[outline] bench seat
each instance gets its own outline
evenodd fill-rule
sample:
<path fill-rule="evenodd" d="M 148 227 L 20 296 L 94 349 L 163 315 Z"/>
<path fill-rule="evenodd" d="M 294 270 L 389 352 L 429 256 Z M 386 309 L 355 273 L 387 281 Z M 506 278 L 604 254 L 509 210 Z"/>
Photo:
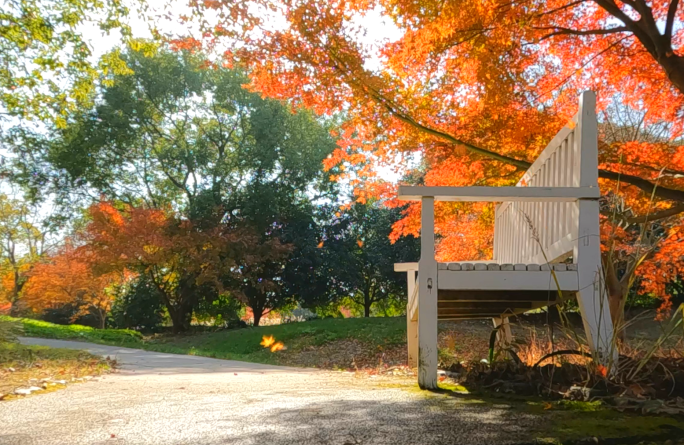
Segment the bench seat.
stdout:
<path fill-rule="evenodd" d="M 491 318 L 520 314 L 532 310 L 555 304 L 569 296 L 574 296 L 579 289 L 579 280 L 576 264 L 535 265 L 511 265 L 486 262 L 477 263 L 463 262 L 461 263 L 438 263 L 438 289 L 437 314 L 439 320 L 449 320 Z M 410 296 L 407 309 L 410 319 L 417 320 L 418 299 L 416 291 Z M 414 270 L 418 268 L 418 263 L 400 263 L 395 265 L 396 271 Z M 554 269 L 555 279 L 551 273 L 550 268 Z"/>

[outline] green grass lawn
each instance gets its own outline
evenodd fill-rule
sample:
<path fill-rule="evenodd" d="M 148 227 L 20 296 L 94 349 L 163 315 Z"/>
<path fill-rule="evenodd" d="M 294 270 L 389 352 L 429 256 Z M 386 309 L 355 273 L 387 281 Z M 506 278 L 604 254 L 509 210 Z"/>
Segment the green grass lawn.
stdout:
<path fill-rule="evenodd" d="M 110 329 L 100 330 L 78 325 L 65 326 L 29 319 L 21 319 L 25 336 L 75 340 L 145 349 L 163 352 L 177 353 L 272 364 L 298 364 L 289 359 L 300 352 L 324 347 L 335 349 L 335 345 L 348 347 L 350 343 L 368 354 L 375 354 L 405 343 L 406 321 L 402 316 L 395 318 L 383 318 L 325 319 L 279 325 L 179 335 L 158 335 L 145 338 L 135 331 Z M 283 343 L 287 349 L 274 354 L 260 344 L 264 336 L 274 336 L 275 340 Z M 346 367 L 344 363 L 336 364 L 334 358 L 328 367 Z M 0 317 L 0 320 L 18 320 L 8 317 Z"/>
<path fill-rule="evenodd" d="M 139 332 L 131 330 L 107 329 L 93 329 L 95 328 L 79 325 L 59 325 L 38 320 L 23 318 L 15 318 L 7 316 L 0 316 L 0 321 L 20 322 L 23 328 L 23 335 L 31 337 L 36 337 L 54 339 L 66 339 L 111 344 L 138 343 L 144 338 Z"/>
<path fill-rule="evenodd" d="M 363 345 L 370 350 L 376 350 L 401 344 L 405 341 L 405 318 L 373 318 L 365 319 L 357 318 L 355 319 L 327 319 L 271 326 L 267 326 L 172 337 L 162 337 L 150 340 L 145 344 L 145 348 L 166 352 L 171 352 L 264 363 L 281 363 L 283 356 L 343 340 L 353 340 Z M 284 353 L 274 353 L 260 344 L 264 336 L 273 336 L 275 340 L 283 343 L 287 349 Z"/>

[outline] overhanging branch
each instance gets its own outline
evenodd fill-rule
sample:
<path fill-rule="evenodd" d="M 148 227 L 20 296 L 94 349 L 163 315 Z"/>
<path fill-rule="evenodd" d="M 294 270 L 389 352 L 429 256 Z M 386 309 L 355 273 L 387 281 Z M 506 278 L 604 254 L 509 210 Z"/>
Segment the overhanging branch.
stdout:
<path fill-rule="evenodd" d="M 598 35 L 605 35 L 630 31 L 626 26 L 621 26 L 603 29 L 585 30 L 577 30 L 553 26 L 546 27 L 533 27 L 533 29 L 542 30 L 556 30 L 542 37 L 538 40 L 543 40 L 560 35 L 573 35 L 577 36 Z"/>
<path fill-rule="evenodd" d="M 684 204 L 678 204 L 673 207 L 669 209 L 663 210 L 652 214 L 634 217 L 630 218 L 626 218 L 625 221 L 631 224 L 637 224 L 656 221 L 677 215 L 684 212 Z"/>
<path fill-rule="evenodd" d="M 391 108 L 386 107 L 393 115 L 402 121 L 426 133 L 465 147 L 475 153 L 506 163 L 508 163 L 522 169 L 527 169 L 532 165 L 529 162 L 501 155 L 479 147 L 464 142 L 446 133 L 421 124 L 410 118 L 393 113 Z M 651 182 L 638 176 L 599 169 L 599 177 L 606 179 L 620 181 L 636 187 L 640 189 L 648 194 L 652 194 L 662 199 L 684 202 L 684 191 L 658 186 Z"/>
<path fill-rule="evenodd" d="M 514 166 L 521 170 L 526 170 L 532 165 L 530 162 L 503 155 L 497 153 L 469 143 L 443 131 L 433 128 L 416 120 L 407 112 L 402 111 L 400 105 L 387 98 L 377 89 L 353 75 L 354 71 L 340 58 L 333 49 L 324 45 L 335 66 L 344 76 L 348 85 L 361 89 L 365 94 L 385 108 L 392 116 L 422 132 L 461 146 L 476 154 Z M 675 201 L 684 203 L 684 191 L 658 186 L 647 180 L 637 176 L 599 169 L 599 177 L 611 180 L 619 180 L 624 183 L 634 186 L 649 194 L 662 199 Z M 609 47 L 605 51 L 624 39 L 623 37 Z M 602 0 L 610 3 L 611 0 Z"/>
<path fill-rule="evenodd" d="M 674 23 L 678 6 L 679 0 L 672 0 L 668 8 L 666 23 L 664 32 L 664 36 L 669 45 L 671 43 Z"/>

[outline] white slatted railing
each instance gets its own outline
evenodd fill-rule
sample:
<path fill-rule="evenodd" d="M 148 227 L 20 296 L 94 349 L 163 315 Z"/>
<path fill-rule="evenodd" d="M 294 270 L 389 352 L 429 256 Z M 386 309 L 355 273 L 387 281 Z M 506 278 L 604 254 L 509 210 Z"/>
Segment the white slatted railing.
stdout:
<path fill-rule="evenodd" d="M 577 236 L 578 206 L 577 202 L 506 202 L 497 206 L 495 220 L 494 249 L 494 261 L 500 264 L 509 263 L 522 263 L 541 264 L 545 263 L 544 252 L 549 262 L 563 257 L 572 251 Z M 563 128 L 542 152 L 518 183 L 517 187 L 579 187 L 581 143 L 575 137 L 578 115 L 576 115 L 570 124 Z M 537 232 L 537 237 L 533 236 L 533 229 Z M 527 222 L 525 216 L 529 218 Z"/>

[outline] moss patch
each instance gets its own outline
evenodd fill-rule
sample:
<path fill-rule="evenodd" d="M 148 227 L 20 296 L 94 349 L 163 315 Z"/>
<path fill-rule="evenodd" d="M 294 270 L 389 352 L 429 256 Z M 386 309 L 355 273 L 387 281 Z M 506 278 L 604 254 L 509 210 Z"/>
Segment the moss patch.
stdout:
<path fill-rule="evenodd" d="M 515 422 L 519 415 L 532 415 L 537 418 L 536 425 L 529 433 L 529 444 L 558 444 L 603 443 L 616 445 L 662 443 L 666 440 L 684 440 L 684 419 L 667 416 L 641 415 L 630 413 L 622 413 L 598 402 L 561 401 L 549 402 L 517 396 L 495 396 L 485 393 L 465 393 L 460 390 L 468 390 L 460 385 L 441 382 L 439 390 L 434 392 L 420 390 L 417 385 L 405 389 L 437 400 L 431 409 L 444 410 L 454 410 L 465 404 L 476 404 L 485 409 L 504 409 L 506 421 Z M 597 437 L 598 443 L 592 440 Z"/>
<path fill-rule="evenodd" d="M 541 415 L 543 421 L 541 428 L 535 433 L 538 439 L 554 440 L 561 443 L 591 437 L 601 439 L 636 438 L 640 441 L 650 437 L 662 439 L 664 434 L 667 438 L 674 439 L 681 438 L 684 431 L 684 419 L 662 416 L 653 416 L 622 413 L 610 409 L 604 408 L 591 411 L 578 411 L 574 409 L 552 409 L 545 410 Z"/>

